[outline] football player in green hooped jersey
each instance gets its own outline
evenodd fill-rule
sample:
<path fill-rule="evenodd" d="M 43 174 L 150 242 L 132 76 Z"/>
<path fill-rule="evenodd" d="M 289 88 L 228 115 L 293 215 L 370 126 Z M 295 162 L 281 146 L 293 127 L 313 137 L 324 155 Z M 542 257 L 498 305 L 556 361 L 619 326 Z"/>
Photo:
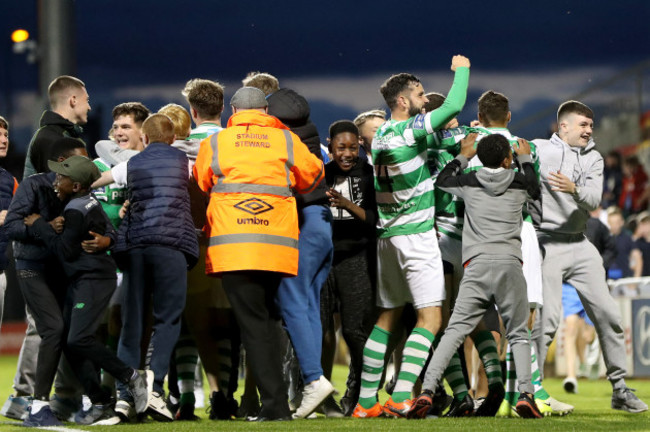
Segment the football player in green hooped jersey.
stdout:
<path fill-rule="evenodd" d="M 420 113 L 427 100 L 419 79 L 413 75 L 405 73 L 394 75 L 383 84 L 380 90 L 391 112 L 391 118 L 380 127 L 372 142 L 372 157 L 374 166 L 376 199 L 378 210 L 378 268 L 377 305 L 380 309 L 380 316 L 364 348 L 360 397 L 352 417 L 377 417 L 383 413 L 395 417 L 405 417 L 411 406 L 410 400 L 412 388 L 428 356 L 434 337 L 441 325 L 441 306 L 445 296 L 443 268 L 434 225 L 435 212 L 432 180 L 427 163 L 427 147 L 433 143 L 431 136 L 461 111 L 466 99 L 470 62 L 466 57 L 458 55 L 452 58 L 451 70 L 455 72 L 454 81 L 446 101 L 441 107 L 427 114 Z M 401 368 L 391 397 L 382 408 L 378 401 L 377 392 L 383 370 L 388 341 L 405 303 L 413 303 L 417 316 L 416 326 L 406 341 Z"/>
<path fill-rule="evenodd" d="M 477 142 L 483 137 L 497 133 L 507 138 L 512 148 L 517 142 L 517 137 L 511 134 L 507 127 L 511 119 L 508 98 L 503 94 L 490 90 L 482 94 L 478 101 L 478 125 L 470 127 L 462 127 L 441 131 L 435 135 L 440 147 L 447 149 L 454 156 L 458 151 L 460 140 L 470 133 L 474 132 L 478 133 Z M 530 215 L 524 207 L 524 223 L 522 227 L 522 251 L 524 259 L 524 274 L 527 281 L 528 295 L 531 312 L 529 324 L 531 330 L 535 316 L 535 310 L 542 305 L 541 257 L 537 240 Z M 437 202 L 436 215 L 441 236 L 456 237 L 462 231 L 463 221 L 463 204 L 440 191 L 436 191 Z M 546 415 L 564 415 L 572 412 L 573 406 L 558 401 L 550 396 L 541 385 L 539 370 L 535 353 L 535 345 L 531 344 L 533 383 L 535 387 L 535 398 L 540 410 Z M 515 391 L 516 376 L 512 359 L 508 354 L 507 369 L 506 396 L 498 415 L 503 416 L 510 415 L 514 412 L 511 408 L 518 396 Z M 539 178 L 540 165 L 535 145 L 530 143 L 533 164 Z M 435 154 L 430 152 L 429 164 L 437 164 L 438 169 L 444 166 L 447 160 L 443 157 L 436 159 Z M 475 157 L 469 163 L 468 170 L 477 170 L 481 168 L 480 161 Z M 441 245 L 446 242 L 441 239 Z M 439 170 L 432 170 L 433 174 Z"/>

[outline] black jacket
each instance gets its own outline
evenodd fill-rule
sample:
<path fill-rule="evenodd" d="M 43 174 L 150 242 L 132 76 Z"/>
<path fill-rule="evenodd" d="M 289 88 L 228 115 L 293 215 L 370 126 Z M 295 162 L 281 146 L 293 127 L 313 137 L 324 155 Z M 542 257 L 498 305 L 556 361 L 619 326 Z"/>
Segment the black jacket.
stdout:
<path fill-rule="evenodd" d="M 272 94 L 268 98 L 268 113 L 276 117 L 292 130 L 309 149 L 312 153 L 322 160 L 320 141 L 317 128 L 310 119 L 310 110 L 309 105 L 305 98 L 294 91 L 294 90 L 283 88 Z M 328 204 L 327 197 L 325 193 L 327 189 L 325 182 L 321 182 L 314 190 L 308 194 L 301 195 L 299 194 L 295 197 L 299 208 L 315 204 Z"/>
<path fill-rule="evenodd" d="M 82 131 L 81 127 L 72 123 L 53 111 L 48 110 L 43 113 L 40 122 L 40 127 L 35 133 L 28 147 L 23 178 L 26 178 L 32 174 L 48 172 L 47 162 L 50 158 L 53 144 L 61 138 L 65 137 L 80 138 Z"/>

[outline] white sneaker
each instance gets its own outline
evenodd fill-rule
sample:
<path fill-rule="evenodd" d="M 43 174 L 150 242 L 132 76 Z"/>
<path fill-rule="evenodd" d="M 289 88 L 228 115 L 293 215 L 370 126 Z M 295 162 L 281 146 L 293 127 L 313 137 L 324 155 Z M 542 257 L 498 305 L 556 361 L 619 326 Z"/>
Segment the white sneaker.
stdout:
<path fill-rule="evenodd" d="M 576 379 L 572 377 L 566 377 L 563 382 L 563 386 L 564 390 L 568 393 L 572 393 L 577 394 L 578 392 L 578 384 Z"/>
<path fill-rule="evenodd" d="M 149 404 L 146 412 L 155 420 L 161 422 L 169 422 L 173 420 L 173 416 L 167 407 L 164 399 L 158 392 L 152 392 L 149 399 Z"/>
<path fill-rule="evenodd" d="M 334 392 L 334 387 L 324 376 L 320 376 L 319 380 L 306 385 L 303 391 L 303 396 L 301 404 L 293 415 L 293 419 L 300 419 L 305 418 L 314 412 L 318 407 L 328 396 Z"/>
<path fill-rule="evenodd" d="M 550 407 L 552 411 L 551 415 L 556 416 L 562 416 L 567 415 L 573 412 L 574 408 L 572 405 L 565 403 L 559 401 L 552 397 L 549 398 L 540 402 Z"/>

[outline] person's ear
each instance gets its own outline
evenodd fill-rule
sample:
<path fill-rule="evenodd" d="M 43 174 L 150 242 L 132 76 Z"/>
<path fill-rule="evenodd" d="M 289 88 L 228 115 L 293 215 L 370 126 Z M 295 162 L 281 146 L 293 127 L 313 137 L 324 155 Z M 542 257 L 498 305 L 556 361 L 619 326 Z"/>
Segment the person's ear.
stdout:
<path fill-rule="evenodd" d="M 511 120 L 511 112 L 509 111 L 507 115 L 507 121 L 505 122 L 509 123 Z"/>
<path fill-rule="evenodd" d="M 80 182 L 73 182 L 72 189 L 73 192 L 76 193 L 82 190 L 82 186 Z"/>

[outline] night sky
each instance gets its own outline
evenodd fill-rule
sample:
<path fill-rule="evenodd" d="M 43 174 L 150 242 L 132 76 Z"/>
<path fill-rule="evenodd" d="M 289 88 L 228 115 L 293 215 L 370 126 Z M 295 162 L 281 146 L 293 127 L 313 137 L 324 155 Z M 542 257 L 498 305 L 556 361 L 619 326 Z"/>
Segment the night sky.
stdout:
<path fill-rule="evenodd" d="M 129 100 L 142 100 L 153 110 L 170 101 L 184 103 L 179 91 L 188 79 L 201 76 L 225 83 L 227 101 L 248 71 L 259 70 L 277 75 L 282 86 L 291 87 L 304 94 L 312 106 L 312 117 L 323 136 L 332 120 L 354 117 L 361 110 L 384 107 L 377 88 L 391 74 L 406 71 L 420 75 L 425 89 L 446 93 L 453 79 L 449 67 L 451 56 L 460 53 L 469 57 L 472 63 L 471 89 L 461 121 L 470 121 L 475 115 L 475 99 L 490 87 L 510 96 L 514 119 L 528 117 L 650 58 L 650 2 L 599 2 L 550 0 L 543 2 L 444 2 L 332 1 L 328 2 L 260 1 L 227 2 L 203 0 L 183 2 L 166 0 L 148 1 L 83 0 L 75 3 L 77 38 L 77 76 L 86 82 L 93 108 L 88 140 L 103 138 L 111 124 L 110 111 L 115 104 Z M 11 118 L 13 143 L 19 151 L 25 146 L 41 113 L 35 95 L 38 86 L 36 65 L 27 65 L 24 56 L 12 54 L 9 34 L 20 26 L 37 35 L 36 0 L 1 0 L 12 7 L 4 10 L 0 30 L 1 89 L 0 114 Z M 612 107 L 612 101 L 630 97 L 637 87 L 630 78 L 596 96 L 587 97 L 588 102 Z M 538 136 L 545 134 L 551 121 L 548 116 L 521 131 Z M 648 109 L 648 79 L 644 80 L 644 109 Z"/>

